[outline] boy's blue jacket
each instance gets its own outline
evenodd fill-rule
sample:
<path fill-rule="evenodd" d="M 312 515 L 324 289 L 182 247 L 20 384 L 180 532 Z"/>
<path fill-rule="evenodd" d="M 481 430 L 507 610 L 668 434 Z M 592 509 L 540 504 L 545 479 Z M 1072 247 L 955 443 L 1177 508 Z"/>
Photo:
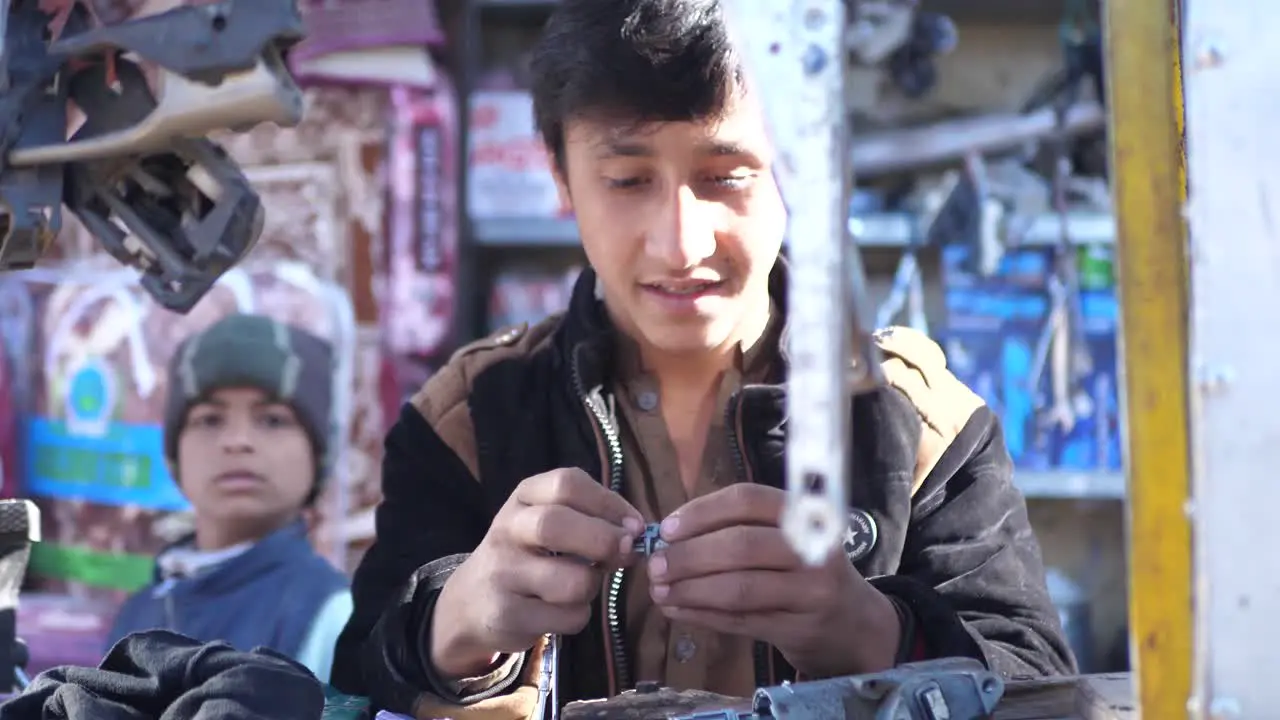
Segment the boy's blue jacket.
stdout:
<path fill-rule="evenodd" d="M 156 582 L 131 596 L 122 606 L 108 638 L 108 648 L 130 633 L 161 627 L 204 642 L 222 640 L 243 651 L 263 646 L 297 659 L 319 614 L 336 596 L 347 595 L 348 579 L 314 551 L 308 540 L 304 523 L 298 522 L 272 533 L 240 554 L 184 579 L 163 578 L 157 565 Z M 189 539 L 175 543 L 175 547 L 190 543 Z"/>

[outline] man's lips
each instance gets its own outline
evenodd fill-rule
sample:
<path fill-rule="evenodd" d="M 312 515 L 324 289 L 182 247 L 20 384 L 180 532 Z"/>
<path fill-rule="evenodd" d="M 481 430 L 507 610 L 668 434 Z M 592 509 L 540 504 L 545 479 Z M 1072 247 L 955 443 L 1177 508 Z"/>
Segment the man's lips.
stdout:
<path fill-rule="evenodd" d="M 647 291 L 674 298 L 683 298 L 696 297 L 717 291 L 723 288 L 726 284 L 724 280 L 664 280 L 654 282 L 642 283 L 642 287 Z"/>
<path fill-rule="evenodd" d="M 214 480 L 216 486 L 226 489 L 247 489 L 257 487 L 265 483 L 265 478 L 255 473 L 247 471 L 234 471 L 218 475 Z"/>

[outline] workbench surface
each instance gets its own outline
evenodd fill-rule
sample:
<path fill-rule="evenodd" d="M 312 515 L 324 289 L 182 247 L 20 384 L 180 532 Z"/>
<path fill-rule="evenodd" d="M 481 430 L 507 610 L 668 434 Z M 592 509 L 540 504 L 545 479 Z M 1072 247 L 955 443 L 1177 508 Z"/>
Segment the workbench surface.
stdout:
<path fill-rule="evenodd" d="M 1134 706 L 1131 677 L 1127 674 L 1080 676 L 1047 680 L 1009 682 L 993 720 L 1137 720 L 1138 715 Z M 700 710 L 732 708 L 748 711 L 752 705 L 750 699 L 729 697 L 696 691 L 676 693 L 668 689 L 654 689 L 641 693 L 628 693 L 608 701 L 575 702 L 568 705 L 562 714 L 563 720 L 659 720 Z"/>

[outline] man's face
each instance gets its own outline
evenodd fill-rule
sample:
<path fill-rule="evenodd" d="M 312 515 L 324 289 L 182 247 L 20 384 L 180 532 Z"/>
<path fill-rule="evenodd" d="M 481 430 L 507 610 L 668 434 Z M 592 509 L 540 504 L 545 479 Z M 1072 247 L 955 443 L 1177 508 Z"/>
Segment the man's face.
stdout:
<path fill-rule="evenodd" d="M 315 481 L 313 450 L 309 438 L 290 407 L 273 401 L 260 390 L 248 388 L 231 388 L 217 391 L 205 402 L 192 406 L 178 441 L 177 471 L 182 489 L 198 515 L 250 531 L 261 528 L 268 531 L 297 515 Z"/>
<path fill-rule="evenodd" d="M 641 126 L 582 120 L 571 121 L 565 127 L 565 169 L 559 185 L 576 214 L 584 250 L 603 287 L 606 304 L 615 322 L 642 344 L 662 352 L 690 353 L 727 347 L 744 339 L 743 334 L 761 331 L 768 306 L 767 281 L 785 232 L 785 210 L 771 171 L 772 153 L 762 114 L 749 96 L 737 99 L 724 115 L 715 121 L 655 123 Z"/>

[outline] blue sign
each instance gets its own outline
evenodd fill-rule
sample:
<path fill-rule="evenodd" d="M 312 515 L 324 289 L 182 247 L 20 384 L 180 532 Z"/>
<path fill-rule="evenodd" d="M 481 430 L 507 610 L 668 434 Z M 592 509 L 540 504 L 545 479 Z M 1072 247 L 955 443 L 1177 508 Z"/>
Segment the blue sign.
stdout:
<path fill-rule="evenodd" d="M 170 475 L 164 457 L 162 427 L 105 421 L 101 434 L 86 434 L 73 430 L 72 423 L 33 417 L 28 424 L 26 456 L 28 490 L 33 495 L 56 499 L 73 499 L 114 506 L 136 506 L 151 510 L 172 511 L 189 509 L 189 505 Z M 86 392 L 85 397 L 92 397 L 94 392 Z"/>

